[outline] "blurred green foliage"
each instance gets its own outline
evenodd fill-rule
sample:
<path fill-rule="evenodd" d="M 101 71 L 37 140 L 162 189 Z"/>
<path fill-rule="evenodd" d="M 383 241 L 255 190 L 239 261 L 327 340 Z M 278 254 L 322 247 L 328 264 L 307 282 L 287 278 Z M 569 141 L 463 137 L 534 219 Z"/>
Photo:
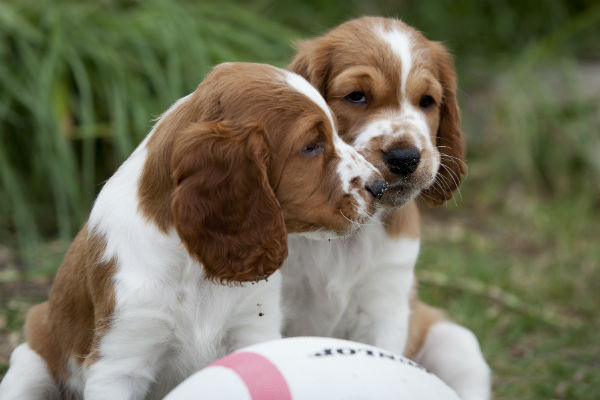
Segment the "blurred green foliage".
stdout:
<path fill-rule="evenodd" d="M 600 5 L 597 1 L 389 0 L 305 0 L 223 0 L 219 1 L 111 0 L 84 2 L 73 0 L 5 0 L 0 3 L 0 249 L 15 248 L 19 256 L 9 262 L 26 266 L 28 279 L 35 281 L 54 272 L 70 239 L 84 220 L 100 187 L 149 130 L 155 117 L 181 96 L 192 91 L 214 64 L 225 61 L 253 61 L 285 66 L 293 54 L 293 41 L 318 35 L 349 18 L 365 15 L 397 16 L 422 31 L 428 38 L 444 42 L 455 56 L 459 76 L 460 100 L 469 146 L 469 174 L 457 198 L 441 210 L 429 210 L 424 221 L 424 242 L 418 270 L 423 271 L 421 297 L 448 310 L 453 318 L 473 328 L 481 340 L 484 352 L 496 373 L 495 398 L 596 398 L 599 392 L 600 317 L 598 313 L 600 276 L 600 77 Z M 17 330 L 27 305 L 44 297 L 38 293 L 14 306 L 0 306 L 0 332 Z M 16 283 L 14 270 L 4 269 L 0 256 L 0 282 Z"/>
<path fill-rule="evenodd" d="M 556 98 L 542 76 L 536 75 L 540 66 L 585 57 L 600 57 L 597 40 L 600 22 L 600 8 L 591 2 L 455 1 L 318 1 L 228 1 L 212 2 L 155 0 L 80 2 L 68 0 L 14 0 L 0 3 L 0 146 L 1 191 L 0 196 L 0 240 L 18 248 L 28 264 L 34 262 L 35 244 L 48 237 L 70 238 L 84 220 L 101 185 L 148 131 L 153 119 L 173 101 L 194 88 L 214 63 L 233 60 L 258 61 L 284 66 L 293 53 L 291 41 L 316 35 L 349 18 L 365 14 L 399 16 L 434 39 L 443 40 L 455 54 L 463 92 L 497 83 L 492 76 L 504 75 L 504 84 L 489 110 L 503 130 L 500 146 L 512 150 L 500 159 L 504 177 L 522 176 L 526 183 L 559 195 L 581 186 L 597 196 L 599 172 L 593 148 L 584 144 L 594 140 L 594 130 L 585 130 L 597 109 L 571 92 L 573 99 Z M 473 127 L 471 156 L 486 156 L 484 149 L 495 140 L 473 134 L 480 126 Z"/>
<path fill-rule="evenodd" d="M 149 129 L 152 119 L 178 98 L 194 89 L 213 64 L 227 60 L 242 60 L 280 63 L 292 54 L 288 44 L 294 36 L 292 31 L 239 5 L 226 3 L 174 3 L 166 1 L 122 2 L 33 1 L 0 2 L 0 95 L 2 102 L 0 109 L 0 166 L 3 190 L 0 197 L 1 239 L 10 243 L 13 236 L 17 238 L 24 257 L 32 256 L 33 245 L 40 238 L 57 235 L 69 239 L 85 218 L 101 184 L 127 156 Z"/>

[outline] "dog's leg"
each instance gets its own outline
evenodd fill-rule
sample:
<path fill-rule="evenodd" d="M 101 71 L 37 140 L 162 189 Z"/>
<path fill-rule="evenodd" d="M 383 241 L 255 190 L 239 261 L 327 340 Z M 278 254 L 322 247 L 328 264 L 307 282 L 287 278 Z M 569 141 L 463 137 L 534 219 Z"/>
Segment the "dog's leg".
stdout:
<path fill-rule="evenodd" d="M 416 300 L 413 305 L 413 312 L 410 323 L 410 336 L 406 354 L 435 374 L 447 384 L 454 389 L 462 400 L 485 400 L 491 397 L 491 371 L 482 354 L 477 338 L 470 330 L 446 319 L 441 312 Z"/>
<path fill-rule="evenodd" d="M 45 399 L 52 400 L 59 399 L 59 390 L 54 380 L 51 375 L 46 363 L 41 356 L 31 349 L 27 343 L 23 343 L 13 350 L 10 360 L 10 367 L 0 385 L 0 399 L 5 400 L 32 400 Z"/>
<path fill-rule="evenodd" d="M 145 398 L 152 383 L 156 380 L 157 376 L 163 365 L 164 355 L 168 350 L 173 338 L 172 318 L 168 313 L 158 302 L 166 302 L 165 298 L 147 298 L 155 292 L 147 291 L 148 296 L 138 293 L 134 296 L 129 297 L 130 301 L 125 304 L 119 304 L 109 330 L 98 342 L 97 350 L 92 352 L 86 361 L 89 366 L 85 373 L 86 379 L 84 391 L 84 399 L 91 400 L 109 399 L 114 400 L 124 399 L 132 400 Z"/>
<path fill-rule="evenodd" d="M 414 262 L 399 262 L 395 260 L 387 262 L 382 262 L 374 272 L 368 276 L 366 280 L 362 281 L 357 292 L 352 295 L 352 301 L 357 304 L 349 309 L 358 309 L 355 326 L 350 328 L 351 330 L 348 339 L 373 345 L 398 354 L 403 354 L 408 334 L 410 309 L 409 304 L 414 276 L 413 271 Z"/>

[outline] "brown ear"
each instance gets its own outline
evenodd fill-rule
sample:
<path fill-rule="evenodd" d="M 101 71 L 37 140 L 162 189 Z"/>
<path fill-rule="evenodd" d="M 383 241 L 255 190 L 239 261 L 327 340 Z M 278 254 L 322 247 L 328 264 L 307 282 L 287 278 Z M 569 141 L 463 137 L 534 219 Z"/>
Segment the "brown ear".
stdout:
<path fill-rule="evenodd" d="M 287 255 L 287 236 L 283 216 L 278 202 L 268 180 L 266 167 L 269 156 L 269 152 L 264 141 L 262 130 L 256 127 L 246 128 L 233 128 L 228 123 L 194 123 L 176 137 L 172 159 L 173 179 L 176 187 L 171 202 L 176 230 L 191 255 L 204 265 L 207 278 L 222 282 L 231 281 L 250 281 L 265 278 L 280 268 Z"/>
<path fill-rule="evenodd" d="M 460 128 L 460 113 L 456 98 L 456 75 L 452 58 L 441 44 L 434 43 L 433 51 L 436 55 L 439 78 L 443 87 L 443 99 L 440 108 L 440 120 L 436 140 L 436 144 L 441 157 L 440 163 L 435 180 L 431 187 L 423 192 L 423 196 L 430 205 L 440 205 L 451 198 L 462 182 L 463 176 L 466 172 L 464 136 Z"/>
<path fill-rule="evenodd" d="M 300 75 L 307 80 L 326 98 L 327 80 L 329 72 L 330 56 L 324 39 L 314 39 L 312 40 L 307 40 L 295 43 L 294 46 L 297 50 L 297 54 L 287 68 L 287 69 Z"/>

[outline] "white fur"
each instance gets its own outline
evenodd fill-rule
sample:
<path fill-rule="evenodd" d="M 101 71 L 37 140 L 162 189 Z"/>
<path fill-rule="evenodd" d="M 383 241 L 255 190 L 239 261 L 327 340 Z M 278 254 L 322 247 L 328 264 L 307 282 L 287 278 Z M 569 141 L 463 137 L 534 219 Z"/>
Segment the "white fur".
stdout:
<path fill-rule="evenodd" d="M 369 223 L 345 238 L 327 237 L 326 232 L 318 236 L 290 235 L 288 239 L 289 256 L 282 269 L 283 278 L 282 299 L 285 319 L 283 336 L 321 336 L 342 338 L 374 345 L 398 353 L 403 353 L 407 337 L 410 293 L 414 278 L 413 271 L 419 250 L 419 240 L 389 238 L 382 225 L 379 211 Z M 424 345 L 416 360 L 455 390 L 463 400 L 485 400 L 490 398 L 491 378 L 490 370 L 482 355 L 477 339 L 470 330 L 453 323 L 446 321 L 434 324 L 427 334 Z"/>
<path fill-rule="evenodd" d="M 424 112 L 417 109 L 407 101 L 404 101 L 400 111 L 392 112 L 388 112 L 366 125 L 355 138 L 352 144 L 354 148 L 360 151 L 369 147 L 372 139 L 378 137 L 384 137 L 388 140 L 398 139 L 402 137 L 409 136 L 415 146 L 419 151 L 436 149 L 430 139 L 431 132 Z M 399 126 L 402 130 L 397 130 L 394 126 Z"/>
<path fill-rule="evenodd" d="M 360 132 L 355 138 L 353 142 L 353 146 L 359 151 L 361 151 L 369 148 L 371 144 L 371 140 L 377 137 L 390 135 L 392 132 L 392 130 L 390 118 L 378 118 L 368 124 L 362 128 Z"/>
<path fill-rule="evenodd" d="M 415 360 L 435 374 L 455 390 L 462 400 L 485 400 L 490 398 L 491 378 L 491 371 L 484 359 L 477 338 L 470 330 L 451 322 L 438 322 L 429 329 L 424 345 Z"/>
<path fill-rule="evenodd" d="M 409 312 L 409 295 L 413 280 L 413 269 L 419 249 L 419 240 L 391 239 L 376 215 L 373 220 L 348 237 L 335 240 L 314 240 L 298 235 L 290 235 L 288 244 L 289 255 L 283 267 L 283 301 L 286 318 L 284 334 L 290 336 L 316 335 L 343 338 L 375 345 L 402 354 L 406 340 Z"/>
<path fill-rule="evenodd" d="M 412 47 L 412 40 L 408 32 L 403 32 L 396 29 L 386 30 L 381 26 L 377 26 L 374 30 L 392 50 L 396 56 L 401 60 L 401 91 L 404 98 L 406 94 L 406 83 L 408 79 L 408 76 L 413 64 Z"/>
<path fill-rule="evenodd" d="M 377 171 L 374 166 L 366 161 L 363 156 L 358 153 L 354 148 L 343 141 L 334 130 L 334 143 L 337 152 L 340 158 L 337 168 L 337 173 L 340 178 L 344 192 L 352 194 L 355 202 L 361 210 L 365 210 L 367 205 L 360 195 L 359 191 L 363 190 L 364 187 L 352 188 L 350 182 L 356 176 L 360 177 L 363 184 L 370 183 L 370 178 L 376 175 Z"/>
<path fill-rule="evenodd" d="M 292 87 L 310 99 L 316 104 L 324 111 L 328 118 L 331 124 L 331 126 L 334 132 L 336 131 L 334 121 L 330 110 L 328 106 L 323 98 L 315 88 L 305 79 L 299 75 L 295 73 L 286 70 L 282 70 L 285 75 L 285 81 Z"/>
<path fill-rule="evenodd" d="M 82 391 L 85 384 L 85 372 L 80 366 L 80 360 L 78 360 L 72 356 L 68 361 L 69 378 L 66 383 L 67 388 L 70 392 L 75 394 L 80 397 L 83 395 Z"/>
<path fill-rule="evenodd" d="M 10 367 L 0 384 L 0 400 L 36 400 L 40 399 L 49 400 L 59 400 L 59 392 L 44 360 L 35 352 L 31 349 L 26 342 L 16 347 L 11 355 L 10 363 Z"/>
<path fill-rule="evenodd" d="M 238 348 L 279 337 L 280 322 L 279 297 L 280 274 L 275 273 L 268 280 L 231 287 L 214 284 L 204 279 L 200 266 L 191 261 L 176 270 L 177 280 L 173 286 L 149 291 L 144 295 L 139 291 L 115 312 L 115 323 L 101 343 L 102 358 L 87 371 L 88 381 L 85 388 L 85 398 L 128 398 L 125 393 L 141 398 L 160 399 L 172 388 L 196 370 Z"/>

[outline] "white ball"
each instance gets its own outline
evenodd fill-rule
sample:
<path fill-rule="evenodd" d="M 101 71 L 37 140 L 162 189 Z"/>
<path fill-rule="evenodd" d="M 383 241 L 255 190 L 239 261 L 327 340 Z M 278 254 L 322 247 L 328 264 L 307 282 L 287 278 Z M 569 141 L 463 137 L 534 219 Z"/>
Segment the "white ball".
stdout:
<path fill-rule="evenodd" d="M 244 348 L 220 359 L 194 374 L 173 390 L 164 400 L 210 399 L 229 400 L 331 400 L 345 399 L 360 400 L 370 399 L 385 400 L 389 399 L 432 400 L 459 400 L 455 392 L 434 375 L 409 359 L 372 346 L 350 341 L 329 338 L 311 337 L 295 337 L 263 343 Z"/>

